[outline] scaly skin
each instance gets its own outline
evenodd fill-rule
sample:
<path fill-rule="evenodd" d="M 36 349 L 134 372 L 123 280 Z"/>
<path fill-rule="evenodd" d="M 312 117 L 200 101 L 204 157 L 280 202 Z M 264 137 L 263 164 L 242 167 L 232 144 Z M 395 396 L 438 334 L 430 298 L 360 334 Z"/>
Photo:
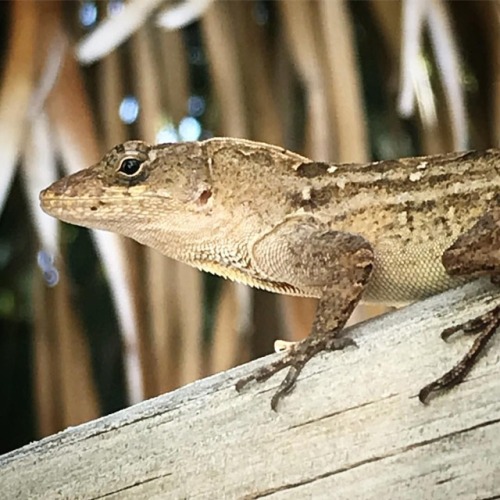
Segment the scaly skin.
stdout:
<path fill-rule="evenodd" d="M 471 229 L 488 214 L 497 225 L 500 187 L 500 150 L 448 154 L 363 164 L 327 164 L 315 162 L 279 147 L 240 139 L 215 138 L 208 141 L 151 146 L 139 141 L 131 141 L 115 147 L 96 165 L 56 182 L 41 193 L 42 208 L 48 213 L 64 221 L 92 228 L 109 230 L 132 238 L 178 260 L 216 274 L 274 292 L 320 298 L 319 307 L 311 335 L 290 350 L 284 358 L 249 379 L 263 380 L 285 366 L 291 366 L 291 372 L 273 400 L 273 408 L 281 396 L 290 390 L 304 364 L 319 351 L 345 347 L 338 335 L 359 300 L 396 304 L 417 300 L 445 290 L 485 272 L 496 275 L 499 268 L 491 245 L 474 246 L 476 231 Z M 491 233 L 496 243 L 498 236 L 491 228 L 486 230 L 486 241 Z M 460 238 L 466 243 L 446 252 Z M 474 258 L 486 248 L 487 258 Z"/>

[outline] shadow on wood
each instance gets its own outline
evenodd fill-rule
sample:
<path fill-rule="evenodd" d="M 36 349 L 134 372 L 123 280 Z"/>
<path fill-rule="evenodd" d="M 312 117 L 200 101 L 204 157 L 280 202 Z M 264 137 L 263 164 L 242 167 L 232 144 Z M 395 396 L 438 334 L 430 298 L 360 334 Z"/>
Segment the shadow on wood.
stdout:
<path fill-rule="evenodd" d="M 251 385 L 239 396 L 233 387 L 236 380 L 269 359 L 260 360 L 197 382 L 173 392 L 50 437 L 0 457 L 0 481 L 3 498 L 264 498 L 431 498 L 482 498 L 500 495 L 500 334 L 494 337 L 486 354 L 459 387 L 434 399 L 425 407 L 417 399 L 419 389 L 451 367 L 464 353 L 473 339 L 463 336 L 446 345 L 438 335 L 443 328 L 470 318 L 500 303 L 500 295 L 485 281 L 468 285 L 350 329 L 360 348 L 318 356 L 306 366 L 294 393 L 281 402 L 278 413 L 272 412 L 268 403 L 282 376 L 276 376 L 263 385 Z"/>

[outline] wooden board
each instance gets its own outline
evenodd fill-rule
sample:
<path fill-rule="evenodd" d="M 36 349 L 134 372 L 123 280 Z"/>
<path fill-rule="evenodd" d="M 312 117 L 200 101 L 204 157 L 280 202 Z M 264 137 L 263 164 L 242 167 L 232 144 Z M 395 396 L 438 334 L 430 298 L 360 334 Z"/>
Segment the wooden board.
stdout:
<path fill-rule="evenodd" d="M 109 416 L 70 429 L 0 457 L 0 489 L 2 498 L 141 499 L 166 498 L 330 498 L 341 499 L 490 498 L 500 496 L 500 333 L 493 338 L 486 354 L 461 386 L 423 406 L 416 397 L 419 389 L 451 366 L 464 354 L 472 339 L 462 335 L 447 345 L 438 338 L 441 328 L 472 317 L 500 303 L 500 295 L 485 281 L 477 282 L 352 328 L 351 333 L 360 348 L 320 355 L 304 369 L 295 392 L 282 402 L 276 414 L 269 408 L 270 396 L 283 377 L 277 375 L 265 384 L 250 386 L 239 396 L 233 387 L 236 380 L 271 357 L 203 380 Z"/>

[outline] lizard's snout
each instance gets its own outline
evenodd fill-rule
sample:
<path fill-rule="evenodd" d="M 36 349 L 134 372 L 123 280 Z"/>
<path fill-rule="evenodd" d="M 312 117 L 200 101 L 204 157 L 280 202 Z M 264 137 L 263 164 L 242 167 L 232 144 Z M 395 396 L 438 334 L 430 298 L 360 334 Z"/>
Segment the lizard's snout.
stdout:
<path fill-rule="evenodd" d="M 63 200 L 71 198 L 81 198 L 96 191 L 97 187 L 96 182 L 92 177 L 88 169 L 86 169 L 62 178 L 56 181 L 40 193 L 40 200 L 42 205 L 49 200 Z"/>
<path fill-rule="evenodd" d="M 48 187 L 40 192 L 39 199 L 42 210 L 48 214 L 65 221 L 82 225 L 82 221 L 87 218 L 96 211 L 98 206 L 103 206 L 101 199 L 105 190 L 102 181 L 100 177 L 93 168 L 88 168 L 62 178 L 56 181 Z"/>
<path fill-rule="evenodd" d="M 81 177 L 81 173 L 79 171 L 78 173 L 64 177 L 54 182 L 48 187 L 40 192 L 39 198 L 41 207 L 43 210 L 51 215 L 58 215 L 56 213 L 64 203 L 72 199 L 80 197 L 85 190 L 75 177 Z"/>
<path fill-rule="evenodd" d="M 41 208 L 47 213 L 51 213 L 55 203 L 64 196 L 67 190 L 67 178 L 63 178 L 55 182 L 45 189 L 40 192 L 39 199 Z"/>
<path fill-rule="evenodd" d="M 40 194 L 40 200 L 42 200 L 51 197 L 64 196 L 71 195 L 68 188 L 71 183 L 69 182 L 72 176 L 67 176 L 54 182 L 47 188 L 43 190 Z"/>
<path fill-rule="evenodd" d="M 57 199 L 60 188 L 58 185 L 60 181 L 58 181 L 40 192 L 39 197 L 40 205 L 43 211 L 53 216 L 54 206 Z"/>

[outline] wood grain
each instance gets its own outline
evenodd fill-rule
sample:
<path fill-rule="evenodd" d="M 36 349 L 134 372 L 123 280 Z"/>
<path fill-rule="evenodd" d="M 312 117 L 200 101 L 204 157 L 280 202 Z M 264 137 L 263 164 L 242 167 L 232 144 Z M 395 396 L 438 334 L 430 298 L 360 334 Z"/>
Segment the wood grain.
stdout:
<path fill-rule="evenodd" d="M 69 429 L 0 458 L 0 481 L 3 498 L 263 498 L 399 498 L 492 498 L 500 494 L 500 334 L 493 338 L 488 351 L 461 386 L 422 405 L 417 398 L 418 390 L 456 362 L 473 339 L 462 336 L 447 345 L 438 338 L 442 327 L 470 318 L 500 303 L 500 295 L 485 281 L 468 285 L 350 329 L 360 348 L 319 356 L 305 368 L 295 392 L 282 402 L 277 414 L 269 409 L 270 396 L 281 379 L 277 375 L 265 384 L 249 386 L 240 396 L 234 390 L 235 381 L 268 359 L 260 360 L 203 380 L 109 416 Z"/>

